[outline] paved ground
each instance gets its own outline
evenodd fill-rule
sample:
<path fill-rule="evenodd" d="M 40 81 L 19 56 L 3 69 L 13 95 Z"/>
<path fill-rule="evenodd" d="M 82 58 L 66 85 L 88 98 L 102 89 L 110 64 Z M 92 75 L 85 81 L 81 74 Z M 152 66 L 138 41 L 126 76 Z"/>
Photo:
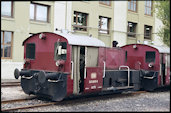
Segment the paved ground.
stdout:
<path fill-rule="evenodd" d="M 114 95 L 104 98 L 102 97 L 104 96 L 99 96 L 98 99 L 93 99 L 93 98 L 88 101 L 85 101 L 75 102 L 72 104 L 55 105 L 46 107 L 35 108 L 24 110 L 20 110 L 17 112 L 33 112 L 31 111 L 38 112 L 43 112 L 48 111 L 46 112 L 51 112 L 56 111 L 54 112 L 63 111 L 69 112 L 72 111 L 81 111 L 79 112 L 86 111 L 170 111 L 170 91 L 158 92 L 159 91 L 155 92 L 151 92 L 133 95 L 124 95 L 119 97 Z M 5 88 L 1 88 L 1 100 L 5 100 L 12 99 L 29 97 L 28 95 L 24 94 L 24 93 L 21 88 L 21 87 L 7 87 Z"/>
<path fill-rule="evenodd" d="M 20 79 L 1 79 L 1 83 L 6 82 L 20 82 Z"/>

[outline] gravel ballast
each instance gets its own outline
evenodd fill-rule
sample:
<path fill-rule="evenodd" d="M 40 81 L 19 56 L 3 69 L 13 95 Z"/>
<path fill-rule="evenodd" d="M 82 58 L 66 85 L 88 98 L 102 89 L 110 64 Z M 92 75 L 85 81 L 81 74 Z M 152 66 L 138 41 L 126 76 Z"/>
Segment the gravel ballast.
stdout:
<path fill-rule="evenodd" d="M 19 110 L 16 112 L 58 112 L 63 111 L 61 112 L 81 111 L 79 112 L 86 111 L 170 111 L 170 89 L 169 91 L 165 91 L 161 92 L 160 91 L 154 92 L 150 92 L 132 95 L 126 95 L 119 97 L 115 97 L 115 93 L 111 96 L 105 98 L 101 98 L 104 96 L 98 96 L 98 99 L 93 100 L 93 98 L 88 101 L 81 100 L 80 102 L 74 102 L 74 98 L 72 101 L 73 101 L 73 104 L 69 104 L 53 105 L 45 107 L 34 108 L 22 110 Z M 25 94 L 24 93 L 21 88 L 22 87 L 10 87 L 4 88 L 6 87 L 2 88 L 1 89 L 1 100 L 7 100 L 21 98 L 28 98 L 29 96 Z M 35 100 L 33 100 L 33 103 L 35 103 Z"/>

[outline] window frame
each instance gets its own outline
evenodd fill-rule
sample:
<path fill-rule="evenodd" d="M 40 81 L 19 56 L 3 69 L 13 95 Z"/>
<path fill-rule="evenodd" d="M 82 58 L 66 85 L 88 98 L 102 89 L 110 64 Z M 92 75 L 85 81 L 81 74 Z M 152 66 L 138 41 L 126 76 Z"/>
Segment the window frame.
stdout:
<path fill-rule="evenodd" d="M 13 18 L 14 16 L 14 11 L 13 13 L 14 9 L 13 10 L 14 6 L 14 1 L 10 1 L 11 3 L 11 16 L 6 15 L 2 15 L 2 14 L 1 12 L 1 17 Z M 6 1 L 2 1 L 0 2 L 4 2 Z M 1 3 L 1 5 L 2 5 L 2 4 Z"/>
<path fill-rule="evenodd" d="M 146 25 L 144 25 L 144 39 L 150 39 L 151 41 L 152 37 L 152 26 Z M 150 28 L 150 34 L 149 32 L 150 36 L 145 35 L 148 33 L 146 33 L 146 29 L 147 27 Z"/>
<path fill-rule="evenodd" d="M 35 60 L 36 56 L 36 44 L 34 43 L 27 43 L 26 46 L 26 59 Z M 27 50 L 28 45 L 34 45 L 34 58 L 28 58 L 27 54 L 28 55 L 27 53 L 29 52 L 27 51 L 28 49 Z"/>
<path fill-rule="evenodd" d="M 54 61 L 63 60 L 65 60 L 66 62 L 67 56 L 67 42 L 55 42 L 54 45 Z M 63 47 L 60 49 L 66 49 L 66 54 L 57 55 L 59 54 L 57 54 L 58 48 L 56 47 L 61 46 Z"/>
<path fill-rule="evenodd" d="M 30 6 L 31 4 L 34 5 L 34 17 L 33 18 L 35 19 L 31 19 L 29 14 L 29 19 L 32 21 L 42 22 L 49 23 L 50 21 L 49 14 L 50 16 L 49 12 L 50 14 L 50 6 L 48 5 L 41 4 L 32 2 L 31 1 Z M 37 8 L 38 4 L 39 6 L 43 6 L 47 7 L 47 20 L 45 20 L 47 21 L 37 20 Z M 29 11 L 30 11 L 30 10 L 29 9 Z"/>
<path fill-rule="evenodd" d="M 156 52 L 155 51 L 147 51 L 145 52 L 145 61 L 146 63 L 151 63 L 151 62 L 155 63 L 156 60 Z M 153 61 L 149 61 L 149 59 L 148 59 L 148 61 L 147 61 L 147 53 L 154 53 L 154 60 Z M 148 58 L 150 58 L 148 57 Z"/>
<path fill-rule="evenodd" d="M 88 19 L 88 15 L 89 14 L 85 13 L 74 11 L 73 19 L 73 23 L 75 23 L 73 25 L 73 29 L 79 31 L 87 31 L 87 27 Z M 86 25 L 78 25 L 78 15 L 80 14 L 84 14 L 86 19 L 85 23 L 86 21 Z M 75 14 L 76 16 L 76 22 L 74 22 L 74 19 L 75 15 L 74 17 Z M 84 30 L 74 29 L 76 28 L 82 28 Z"/>
<path fill-rule="evenodd" d="M 132 22 L 128 21 L 127 32 L 127 36 L 132 37 L 136 37 L 136 33 L 137 29 L 136 31 L 137 26 L 137 23 Z M 129 22 L 130 24 L 131 22 L 134 27 L 134 32 L 130 32 Z"/>
<path fill-rule="evenodd" d="M 101 34 L 110 34 L 109 29 L 110 31 L 110 24 L 111 18 L 106 17 L 102 16 L 99 16 L 100 21 L 98 22 L 101 23 L 102 19 L 103 18 L 107 18 L 107 29 L 103 29 L 101 28 L 102 24 L 99 24 L 98 27 L 98 32 Z M 99 31 L 107 31 L 107 33 L 102 33 Z"/>
<path fill-rule="evenodd" d="M 106 3 L 104 3 L 108 0 L 104 1 L 99 1 L 99 5 L 100 4 L 108 6 L 111 6 L 111 1 L 109 1 L 109 5 Z"/>
<path fill-rule="evenodd" d="M 153 6 L 153 2 L 150 0 L 145 0 L 145 9 L 144 14 L 148 16 L 153 16 L 152 12 Z M 151 13 L 152 14 L 148 14 L 147 12 L 147 9 L 149 9 L 150 7 Z M 148 7 L 147 2 L 151 2 L 151 6 L 149 6 Z"/>
<path fill-rule="evenodd" d="M 136 1 L 132 0 L 128 0 L 128 11 L 132 11 L 133 12 L 137 12 L 137 0 Z M 133 10 L 129 9 L 129 2 L 130 4 L 130 9 L 132 7 L 131 2 L 133 2 Z M 136 7 L 135 11 L 134 10 L 134 5 L 135 3 Z"/>
<path fill-rule="evenodd" d="M 3 44 L 3 50 L 1 59 L 12 59 L 13 50 L 12 52 L 13 48 L 13 32 L 11 31 L 2 31 L 4 30 L 0 31 L 3 32 L 3 39 L 1 43 L 2 46 Z M 11 44 L 5 44 L 4 42 L 5 34 L 4 36 L 5 32 L 11 32 Z M 4 45 L 10 45 L 11 47 L 10 53 L 10 57 L 4 57 L 4 53 L 5 49 L 4 51 Z"/>

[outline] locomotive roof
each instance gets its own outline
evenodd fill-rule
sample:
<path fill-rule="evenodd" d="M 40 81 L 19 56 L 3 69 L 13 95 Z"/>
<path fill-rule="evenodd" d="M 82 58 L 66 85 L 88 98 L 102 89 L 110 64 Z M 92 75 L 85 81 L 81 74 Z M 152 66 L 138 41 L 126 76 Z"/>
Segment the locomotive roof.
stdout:
<path fill-rule="evenodd" d="M 159 53 L 170 53 L 170 48 L 166 46 L 162 46 L 154 45 L 148 45 L 157 49 L 158 49 Z"/>
<path fill-rule="evenodd" d="M 73 45 L 77 45 L 90 46 L 105 47 L 104 41 L 103 43 L 101 40 L 100 40 L 96 38 L 91 37 L 82 35 L 78 35 L 66 33 L 56 33 L 59 35 L 67 39 L 69 44 Z"/>
<path fill-rule="evenodd" d="M 156 45 L 142 44 L 128 44 L 130 45 L 121 46 L 123 47 L 131 45 L 142 45 L 152 47 L 158 50 L 160 54 L 161 53 L 170 53 L 170 48 L 166 46 L 160 46 Z"/>
<path fill-rule="evenodd" d="M 82 35 L 76 35 L 68 33 L 54 33 L 52 34 L 56 34 L 63 37 L 67 39 L 69 44 L 71 45 L 75 45 L 90 46 L 101 47 L 105 47 L 105 43 L 100 40 L 96 38 L 91 37 Z M 25 40 L 23 42 L 23 46 L 25 42 L 25 41 L 29 39 L 31 36 L 29 37 Z M 44 33 L 52 33 L 50 32 L 41 32 Z M 41 33 L 35 33 L 37 34 L 32 34 L 34 35 L 39 34 Z"/>

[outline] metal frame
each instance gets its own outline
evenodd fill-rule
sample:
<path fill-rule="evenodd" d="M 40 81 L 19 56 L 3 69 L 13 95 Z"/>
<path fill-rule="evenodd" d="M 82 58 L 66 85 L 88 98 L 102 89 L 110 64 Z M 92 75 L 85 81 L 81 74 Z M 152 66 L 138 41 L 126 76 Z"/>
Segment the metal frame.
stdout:
<path fill-rule="evenodd" d="M 121 66 L 120 65 L 119 70 L 123 67 L 126 67 L 128 70 L 128 86 L 129 88 L 130 78 L 130 70 L 129 66 Z"/>

